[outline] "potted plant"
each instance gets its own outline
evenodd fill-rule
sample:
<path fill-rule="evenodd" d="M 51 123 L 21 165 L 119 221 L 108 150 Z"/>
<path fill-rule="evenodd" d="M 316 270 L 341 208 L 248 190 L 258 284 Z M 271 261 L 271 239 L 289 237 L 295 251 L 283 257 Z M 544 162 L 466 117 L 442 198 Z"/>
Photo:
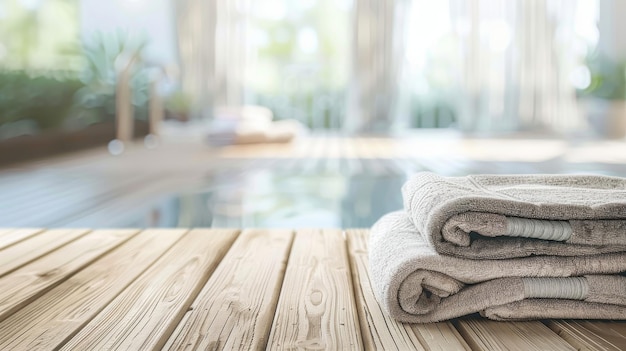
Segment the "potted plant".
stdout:
<path fill-rule="evenodd" d="M 175 91 L 167 96 L 165 102 L 166 118 L 176 120 L 181 122 L 185 122 L 189 121 L 192 108 L 192 100 L 190 96 L 181 91 Z"/>
<path fill-rule="evenodd" d="M 146 39 L 134 37 L 122 31 L 110 33 L 95 33 L 92 39 L 84 43 L 83 50 L 86 61 L 86 65 L 81 77 L 84 87 L 79 90 L 76 95 L 76 101 L 80 111 L 74 116 L 84 119 L 86 123 L 103 122 L 114 122 L 116 112 L 116 87 L 118 80 L 116 63 L 122 55 L 135 56 L 137 60 L 131 72 L 130 83 L 132 91 L 132 103 L 134 107 L 135 123 L 139 121 L 146 122 L 148 114 L 149 86 L 149 71 L 147 63 L 142 58 L 143 51 L 147 43 Z"/>
<path fill-rule="evenodd" d="M 589 122 L 594 130 L 602 136 L 609 138 L 623 138 L 626 134 L 626 63 L 613 60 L 600 53 L 596 52 L 587 57 L 586 63 L 589 70 L 590 79 L 590 83 L 587 88 L 579 92 L 581 98 L 583 98 L 585 108 Z"/>

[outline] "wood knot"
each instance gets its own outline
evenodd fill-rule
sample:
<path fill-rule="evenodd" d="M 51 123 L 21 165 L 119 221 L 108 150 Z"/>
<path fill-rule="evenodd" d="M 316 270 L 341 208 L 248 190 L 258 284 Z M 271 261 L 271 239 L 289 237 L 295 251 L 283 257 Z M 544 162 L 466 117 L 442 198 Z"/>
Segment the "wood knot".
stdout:
<path fill-rule="evenodd" d="M 59 270 L 55 268 L 55 269 L 50 270 L 48 271 L 37 273 L 36 276 L 40 278 L 48 278 L 57 274 Z"/>
<path fill-rule="evenodd" d="M 322 302 L 323 296 L 322 292 L 318 290 L 314 290 L 310 295 L 310 299 L 312 304 L 317 306 L 318 305 Z"/>

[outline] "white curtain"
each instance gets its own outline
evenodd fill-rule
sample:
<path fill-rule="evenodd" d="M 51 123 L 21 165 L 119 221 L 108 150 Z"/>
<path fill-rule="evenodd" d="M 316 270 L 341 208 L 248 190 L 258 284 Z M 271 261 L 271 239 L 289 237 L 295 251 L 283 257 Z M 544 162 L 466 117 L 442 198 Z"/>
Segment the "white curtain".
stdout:
<path fill-rule="evenodd" d="M 583 124 L 583 119 L 577 107 L 574 87 L 569 78 L 582 53 L 577 51 L 575 18 L 578 0 L 453 0 L 451 4 L 451 15 L 461 48 L 461 82 L 462 86 L 459 104 L 459 125 L 462 129 L 472 131 L 533 130 L 550 130 L 558 132 L 580 129 Z"/>
<path fill-rule="evenodd" d="M 403 81 L 404 92 L 419 100 L 435 100 L 446 106 L 454 106 L 456 125 L 459 129 L 474 132 L 495 132 L 523 130 L 565 132 L 581 129 L 586 124 L 576 102 L 576 92 L 571 76 L 580 66 L 588 50 L 597 40 L 597 0 L 454 0 L 433 2 L 426 0 L 413 0 L 407 46 L 408 52 L 405 63 L 408 72 Z"/>
<path fill-rule="evenodd" d="M 354 15 L 352 27 L 353 35 L 352 76 L 349 91 L 348 111 L 343 128 L 349 132 L 386 132 L 392 129 L 396 121 L 398 102 L 399 77 L 402 71 L 402 59 L 404 55 L 406 15 L 409 2 L 405 0 L 354 0 Z"/>
<path fill-rule="evenodd" d="M 352 54 L 351 77 L 348 89 L 348 106 L 343 125 L 348 132 L 385 132 L 412 124 L 414 100 L 427 99 L 446 108 L 438 108 L 437 120 L 454 120 L 458 128 L 469 131 L 553 130 L 559 132 L 580 128 L 585 123 L 577 107 L 574 88 L 570 78 L 588 48 L 595 20 L 589 10 L 598 7 L 595 0 L 353 0 L 353 21 L 346 24 L 352 33 Z M 178 0 L 177 4 L 179 51 L 184 89 L 194 95 L 206 114 L 213 105 L 238 105 L 244 103 L 249 38 L 250 34 L 250 0 Z"/>
<path fill-rule="evenodd" d="M 248 22 L 249 0 L 175 0 L 176 10 L 179 54 L 182 87 L 184 91 L 192 96 L 199 112 L 204 116 L 210 116 L 214 106 L 235 105 L 241 105 L 244 101 L 244 88 L 248 42 L 246 37 Z"/>
<path fill-rule="evenodd" d="M 411 125 L 415 127 L 452 125 L 462 130 L 473 132 L 499 132 L 523 130 L 565 132 L 581 129 L 585 126 L 585 120 L 577 107 L 574 77 L 579 72 L 588 51 L 597 41 L 597 0 L 443 0 L 434 2 L 429 0 L 412 0 L 407 29 L 406 53 L 403 63 L 405 73 L 401 77 L 401 96 L 406 103 Z"/>

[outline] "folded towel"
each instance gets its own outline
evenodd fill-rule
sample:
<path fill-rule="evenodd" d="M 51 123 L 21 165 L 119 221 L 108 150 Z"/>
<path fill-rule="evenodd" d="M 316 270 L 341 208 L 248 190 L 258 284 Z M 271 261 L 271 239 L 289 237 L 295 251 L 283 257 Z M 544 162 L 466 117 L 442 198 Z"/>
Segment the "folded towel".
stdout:
<path fill-rule="evenodd" d="M 429 173 L 419 173 L 407 182 L 402 189 L 405 210 L 418 232 L 424 234 L 439 253 L 460 257 L 479 259 L 502 259 L 535 255 L 575 256 L 626 251 L 626 179 L 603 176 L 559 175 L 518 175 L 502 176 L 490 175 L 459 177 L 444 177 Z"/>
<path fill-rule="evenodd" d="M 371 228 L 369 251 L 371 281 L 378 300 L 391 316 L 401 321 L 414 323 L 435 322 L 478 312 L 489 318 L 499 320 L 515 320 L 549 318 L 626 319 L 626 277 L 619 275 L 626 271 L 626 253 L 618 252 L 580 256 L 538 256 L 492 260 L 481 260 L 455 257 L 436 252 L 437 247 L 427 240 L 432 238 L 414 225 L 415 212 L 411 221 L 405 211 L 390 213 L 381 219 Z M 512 252 L 519 252 L 518 247 L 510 247 Z M 505 250 L 499 250 L 500 256 L 505 256 Z"/>

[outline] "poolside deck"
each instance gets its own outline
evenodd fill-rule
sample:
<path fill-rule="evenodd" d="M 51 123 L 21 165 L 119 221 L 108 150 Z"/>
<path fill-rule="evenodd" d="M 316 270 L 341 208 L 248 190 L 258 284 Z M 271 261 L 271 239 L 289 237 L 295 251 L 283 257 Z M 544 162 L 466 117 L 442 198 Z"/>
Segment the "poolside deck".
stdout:
<path fill-rule="evenodd" d="M 373 297 L 367 270 L 367 230 L 308 230 L 150 229 L 85 230 L 81 229 L 0 229 L 0 350 L 145 350 L 284 349 L 341 350 L 356 349 L 406 350 L 613 350 L 626 348 L 626 323 L 594 321 L 493 322 L 479 318 L 460 319 L 450 322 L 421 325 L 400 324 L 387 318 Z"/>

